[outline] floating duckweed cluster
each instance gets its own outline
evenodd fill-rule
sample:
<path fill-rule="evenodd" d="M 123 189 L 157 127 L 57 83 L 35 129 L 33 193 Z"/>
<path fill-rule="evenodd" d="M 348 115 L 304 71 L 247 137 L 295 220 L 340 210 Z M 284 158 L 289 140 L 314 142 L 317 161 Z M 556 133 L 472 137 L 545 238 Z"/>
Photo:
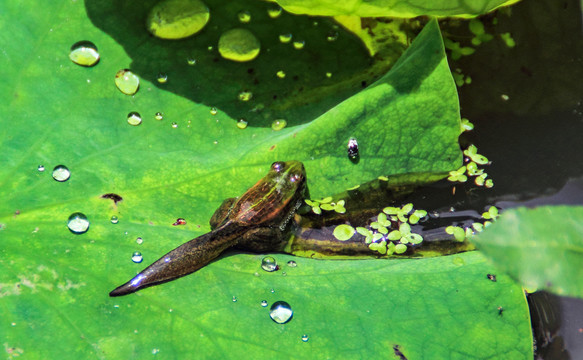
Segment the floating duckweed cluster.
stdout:
<path fill-rule="evenodd" d="M 312 212 L 318 215 L 322 213 L 322 210 L 329 211 L 334 211 L 338 213 L 346 213 L 345 204 L 345 200 L 340 200 L 336 202 L 332 202 L 332 197 L 327 197 L 320 200 L 305 200 L 306 204 L 312 207 Z"/>
<path fill-rule="evenodd" d="M 415 245 L 419 244 L 423 241 L 423 237 L 419 234 L 411 232 L 411 225 L 417 224 L 421 219 L 427 216 L 427 212 L 423 210 L 413 210 L 413 204 L 409 203 L 401 207 L 385 207 L 382 212 L 378 214 L 376 221 L 372 222 L 368 227 L 358 227 L 354 228 L 346 224 L 339 225 L 335 228 L 333 233 L 336 239 L 342 241 L 349 240 L 356 232 L 364 237 L 364 241 L 368 246 L 370 250 L 375 251 L 382 255 L 403 254 L 407 249 L 407 244 Z"/>
<path fill-rule="evenodd" d="M 449 234 L 454 236 L 455 240 L 462 242 L 469 238 L 475 234 L 475 232 L 482 232 L 485 227 L 491 225 L 492 221 L 495 221 L 499 215 L 498 209 L 494 206 L 490 206 L 487 211 L 482 214 L 482 218 L 486 220 L 484 223 L 476 222 L 472 223 L 471 229 L 469 226 L 465 228 L 458 226 L 450 226 L 446 227 L 445 231 Z"/>
<path fill-rule="evenodd" d="M 474 129 L 474 125 L 468 119 L 464 118 L 462 118 L 461 121 L 461 130 L 462 132 L 467 131 L 471 131 Z"/>
<path fill-rule="evenodd" d="M 458 182 L 463 183 L 468 180 L 468 176 L 475 177 L 474 183 L 478 186 L 485 186 L 486 188 L 490 188 L 494 186 L 492 179 L 486 179 L 488 175 L 484 170 L 478 167 L 478 165 L 489 165 L 490 163 L 486 157 L 477 153 L 477 146 L 471 145 L 463 152 L 468 163 L 456 170 L 449 172 L 448 180 L 452 182 Z"/>

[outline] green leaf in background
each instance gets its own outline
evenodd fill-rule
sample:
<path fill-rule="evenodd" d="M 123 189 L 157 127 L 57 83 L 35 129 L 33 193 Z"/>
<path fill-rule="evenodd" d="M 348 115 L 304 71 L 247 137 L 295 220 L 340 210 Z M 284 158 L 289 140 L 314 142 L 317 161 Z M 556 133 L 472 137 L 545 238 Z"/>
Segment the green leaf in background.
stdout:
<path fill-rule="evenodd" d="M 583 206 L 545 206 L 532 209 L 522 208 L 505 211 L 494 224 L 488 227 L 484 232 L 472 239 L 483 252 L 494 261 L 499 268 L 507 273 L 526 287 L 532 289 L 547 290 L 560 295 L 583 297 Z"/>
<path fill-rule="evenodd" d="M 298 14 L 321 15 L 329 16 L 346 15 L 354 15 L 362 17 L 414 17 L 426 15 L 437 16 L 455 16 L 466 17 L 475 16 L 487 13 L 501 6 L 505 6 L 513 4 L 520 0 L 474 0 L 470 1 L 454 0 L 434 0 L 430 1 L 422 0 L 375 0 L 369 1 L 349 0 L 345 1 L 323 0 L 276 0 L 287 11 Z"/>
<path fill-rule="evenodd" d="M 527 306 L 521 288 L 500 274 L 496 283 L 486 279 L 492 269 L 477 252 L 420 261 L 318 261 L 294 257 L 298 267 L 287 269 L 285 264 L 292 256 L 277 255 L 283 270 L 267 274 L 260 269 L 261 256 L 238 254 L 224 257 L 190 276 L 119 299 L 108 298 L 108 292 L 171 249 L 208 230 L 208 220 L 223 199 L 240 194 L 263 176 L 272 160 L 296 159 L 305 162 L 313 196 L 330 194 L 378 176 L 414 172 L 439 174 L 460 166 L 459 115 L 456 90 L 447 65 L 437 23 L 431 21 L 402 59 L 382 79 L 343 101 L 336 94 L 312 107 L 300 107 L 297 93 L 289 111 L 301 119 L 288 118 L 289 127 L 276 133 L 260 121 L 274 119 L 266 102 L 260 116 L 244 131 L 235 126 L 242 113 L 236 94 L 244 89 L 242 77 L 262 71 L 275 51 L 263 51 L 253 63 L 237 64 L 220 59 L 214 47 L 222 29 L 240 26 L 236 16 L 224 24 L 218 24 L 211 5 L 211 20 L 199 37 L 171 43 L 168 48 L 183 47 L 179 57 L 147 34 L 143 23 L 151 2 L 95 2 L 22 2 L 11 0 L 0 3 L 2 58 L 0 145 L 3 161 L 0 170 L 0 336 L 8 357 L 83 359 L 87 358 L 140 359 L 152 355 L 180 358 L 193 353 L 202 358 L 314 357 L 357 358 L 394 354 L 396 346 L 411 358 L 455 353 L 485 357 L 533 358 Z M 83 39 L 96 43 L 102 60 L 94 67 L 84 69 L 68 60 L 70 46 Z M 274 324 L 260 301 L 284 300 L 291 304 L 296 314 L 287 325 Z M 116 72 L 129 67 L 143 79 L 135 96 L 124 95 L 113 85 Z M 74 212 L 83 212 L 91 223 L 88 232 L 76 236 L 67 229 L 67 218 Z M 351 135 L 359 139 L 361 162 L 354 164 L 346 156 L 346 144 Z M 330 50 L 328 59 L 363 50 L 355 38 L 342 49 Z M 72 176 L 65 182 L 54 181 L 51 169 L 62 164 L 68 167 Z M 255 31 L 261 41 L 279 33 L 265 21 Z M 362 61 L 346 79 L 371 80 Z M 309 58 L 289 59 L 290 74 L 309 63 Z M 130 126 L 126 119 L 129 112 L 139 112 L 143 120 L 140 126 Z M 168 74 L 168 84 L 158 84 L 155 79 L 160 71 Z M 267 99 L 269 92 L 256 88 L 256 99 Z M 195 54 L 199 62 L 192 68 L 185 60 Z M 178 217 L 186 219 L 186 226 L 172 226 Z M 133 253 L 140 252 L 143 263 L 132 262 Z M 330 84 L 333 94 L 345 83 Z M 267 70 L 272 74 L 282 67 L 277 63 Z M 209 109 L 216 104 L 219 113 L 211 115 Z M 156 112 L 163 112 L 163 120 L 154 120 Z M 249 10 L 249 3 L 231 6 Z"/>

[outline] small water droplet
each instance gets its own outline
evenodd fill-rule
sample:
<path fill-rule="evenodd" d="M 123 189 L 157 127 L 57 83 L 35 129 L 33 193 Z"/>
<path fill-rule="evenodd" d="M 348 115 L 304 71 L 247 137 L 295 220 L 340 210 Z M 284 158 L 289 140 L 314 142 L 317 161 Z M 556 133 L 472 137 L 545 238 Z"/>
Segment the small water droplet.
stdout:
<path fill-rule="evenodd" d="M 100 57 L 97 48 L 92 42 L 86 41 L 81 41 L 74 44 L 71 48 L 69 55 L 70 60 L 76 64 L 87 67 L 95 66 L 99 61 Z"/>
<path fill-rule="evenodd" d="M 218 144 L 218 140 L 216 140 L 212 142 L 214 143 L 212 144 L 217 145 Z"/>
<path fill-rule="evenodd" d="M 253 96 L 252 92 L 250 91 L 244 90 L 246 91 L 241 91 L 238 95 L 239 100 L 244 101 L 250 101 Z"/>
<path fill-rule="evenodd" d="M 305 41 L 304 40 L 300 40 L 298 41 L 294 41 L 293 44 L 294 48 L 298 50 L 303 49 L 305 45 Z"/>
<path fill-rule="evenodd" d="M 272 292 L 270 293 L 275 293 L 275 289 L 272 288 L 270 291 Z"/>
<path fill-rule="evenodd" d="M 270 18 L 276 18 L 280 16 L 282 12 L 282 8 L 278 5 L 277 4 L 273 4 L 268 7 L 267 11 Z"/>
<path fill-rule="evenodd" d="M 218 112 L 216 107 L 211 107 L 210 110 L 210 114 L 212 115 L 216 115 Z"/>
<path fill-rule="evenodd" d="M 280 34 L 279 37 L 279 41 L 282 43 L 288 43 L 292 40 L 292 36 L 293 37 L 291 33 L 288 33 L 284 34 Z"/>
<path fill-rule="evenodd" d="M 211 45 L 210 44 L 207 48 L 207 49 L 209 52 L 213 50 L 215 48 Z"/>
<path fill-rule="evenodd" d="M 196 59 L 192 58 L 188 58 L 187 60 L 187 64 L 191 66 L 197 65 L 195 64 L 197 63 Z"/>
<path fill-rule="evenodd" d="M 273 303 L 270 309 L 270 316 L 274 322 L 281 324 L 288 323 L 286 322 L 290 321 L 293 315 L 293 312 L 290 305 L 284 301 L 278 301 Z"/>
<path fill-rule="evenodd" d="M 245 10 L 238 13 L 238 18 L 241 23 L 249 23 L 251 20 L 251 15 L 249 11 Z"/>
<path fill-rule="evenodd" d="M 304 342 L 308 342 L 309 338 L 307 334 L 303 334 L 301 338 L 302 341 Z"/>
<path fill-rule="evenodd" d="M 43 172 L 45 171 L 45 167 L 42 165 L 38 165 L 38 170 L 39 172 Z"/>
<path fill-rule="evenodd" d="M 281 70 L 277 72 L 276 75 L 277 77 L 281 79 L 285 78 L 286 74 L 283 70 Z"/>
<path fill-rule="evenodd" d="M 284 119 L 277 119 L 273 121 L 272 126 L 271 126 L 274 131 L 278 131 L 281 130 L 286 127 L 287 123 L 288 122 Z"/>
<path fill-rule="evenodd" d="M 115 83 L 117 88 L 123 93 L 127 95 L 134 95 L 138 91 L 140 82 L 139 77 L 132 72 L 128 69 L 122 69 L 117 72 L 115 76 Z"/>
<path fill-rule="evenodd" d="M 290 267 L 295 267 L 293 268 L 297 267 L 297 263 L 293 260 L 291 260 L 287 262 L 287 265 Z"/>
<path fill-rule="evenodd" d="M 133 126 L 137 126 L 141 124 L 142 123 L 142 119 L 140 114 L 136 112 L 130 112 L 127 116 L 127 123 Z"/>
<path fill-rule="evenodd" d="M 266 300 L 262 300 L 261 302 L 261 306 L 263 307 L 267 307 L 268 306 L 268 302 Z"/>
<path fill-rule="evenodd" d="M 112 224 L 117 224 L 119 221 L 118 217 L 114 215 L 113 215 L 110 220 Z"/>
<path fill-rule="evenodd" d="M 139 238 L 136 238 L 136 242 L 139 246 L 140 245 L 143 243 L 143 239 L 141 237 L 137 237 Z"/>
<path fill-rule="evenodd" d="M 67 225 L 69 229 L 72 233 L 79 234 L 85 233 L 88 229 L 90 224 L 87 218 L 84 214 L 79 212 L 75 212 L 69 216 L 67 221 Z"/>
<path fill-rule="evenodd" d="M 236 296 L 233 296 L 232 299 L 233 302 L 237 302 L 237 300 Z"/>
<path fill-rule="evenodd" d="M 275 259 L 271 256 L 267 256 L 262 259 L 261 265 L 262 269 L 268 272 L 272 272 L 278 270 L 278 267 Z"/>
<path fill-rule="evenodd" d="M 331 78 L 332 77 L 332 73 L 330 72 L 326 72 L 325 76 L 328 78 Z"/>
<path fill-rule="evenodd" d="M 153 348 L 151 352 L 152 352 L 153 355 L 157 355 L 155 354 L 159 353 L 160 350 L 157 348 Z"/>
<path fill-rule="evenodd" d="M 162 84 L 167 82 L 168 81 L 168 77 L 167 74 L 163 73 L 159 73 L 157 77 L 157 81 Z"/>
<path fill-rule="evenodd" d="M 327 41 L 332 42 L 337 40 L 338 38 L 338 32 L 334 30 L 331 30 L 327 35 Z"/>
<path fill-rule="evenodd" d="M 244 129 L 247 128 L 248 124 L 248 123 L 245 119 L 241 118 L 237 123 L 237 127 L 240 129 Z"/>
<path fill-rule="evenodd" d="M 172 122 L 171 124 L 172 128 L 177 128 L 178 126 L 179 125 L 175 122 Z"/>
<path fill-rule="evenodd" d="M 159 121 L 163 120 L 163 113 L 159 112 L 158 111 L 155 115 L 155 119 Z"/>
<path fill-rule="evenodd" d="M 260 43 L 259 41 L 252 32 L 246 29 L 236 28 L 225 32 L 220 36 L 218 44 L 218 50 L 221 56 L 226 59 L 239 62 L 244 62 L 253 60 L 260 54 Z"/>
<path fill-rule="evenodd" d="M 71 174 L 69 170 L 66 166 L 62 165 L 58 165 L 53 169 L 52 176 L 56 181 L 62 182 L 67 181 L 70 177 Z"/>
<path fill-rule="evenodd" d="M 259 277 L 260 277 L 260 276 L 259 272 L 255 272 L 254 275 L 254 276 Z"/>
<path fill-rule="evenodd" d="M 286 272 L 282 272 L 282 276 L 287 276 L 287 273 Z"/>
<path fill-rule="evenodd" d="M 134 263 L 141 263 L 143 260 L 142 254 L 139 252 L 137 251 L 133 253 L 131 259 Z"/>

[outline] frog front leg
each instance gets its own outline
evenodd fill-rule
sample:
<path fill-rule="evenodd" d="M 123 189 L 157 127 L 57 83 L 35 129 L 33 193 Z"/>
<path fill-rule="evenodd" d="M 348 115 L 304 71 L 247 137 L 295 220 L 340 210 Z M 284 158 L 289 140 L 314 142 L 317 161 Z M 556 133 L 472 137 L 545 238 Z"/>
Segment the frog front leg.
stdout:
<path fill-rule="evenodd" d="M 287 238 L 284 233 L 278 228 L 265 227 L 261 228 L 251 229 L 244 234 L 239 241 L 236 247 L 238 249 L 257 253 L 276 252 L 282 251 L 287 243 Z"/>
<path fill-rule="evenodd" d="M 225 221 L 229 214 L 232 206 L 238 198 L 229 198 L 224 200 L 217 210 L 214 213 L 209 221 L 211 229 L 215 229 Z"/>

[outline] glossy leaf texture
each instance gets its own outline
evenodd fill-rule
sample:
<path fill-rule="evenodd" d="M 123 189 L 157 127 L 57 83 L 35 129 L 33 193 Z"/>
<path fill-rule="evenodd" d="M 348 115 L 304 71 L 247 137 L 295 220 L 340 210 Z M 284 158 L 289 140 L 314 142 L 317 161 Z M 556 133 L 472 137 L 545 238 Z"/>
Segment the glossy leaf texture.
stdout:
<path fill-rule="evenodd" d="M 583 206 L 545 206 L 531 209 L 525 208 L 512 209 L 503 213 L 498 221 L 489 227 L 481 234 L 475 238 L 475 242 L 480 249 L 495 262 L 497 266 L 529 289 L 547 290 L 560 295 L 583 297 L 583 242 L 582 238 L 583 230 Z"/>
<path fill-rule="evenodd" d="M 491 269 L 477 253 L 418 261 L 320 261 L 296 258 L 299 267 L 266 275 L 259 267 L 261 256 L 237 254 L 220 259 L 191 276 L 120 299 L 108 298 L 108 292 L 171 249 L 208 230 L 208 218 L 225 198 L 239 195 L 265 174 L 272 161 L 294 159 L 305 162 L 312 196 L 331 194 L 382 175 L 422 173 L 424 179 L 460 167 L 458 100 L 436 23 L 431 22 L 387 75 L 367 74 L 367 51 L 345 33 L 342 49 L 323 49 L 331 59 L 362 52 L 357 65 L 318 83 L 319 94 L 310 105 L 293 80 L 313 54 L 306 39 L 305 58 L 289 59 L 288 80 L 297 93 L 287 94 L 295 100 L 272 110 L 272 85 L 255 84 L 253 74 L 264 71 L 274 75 L 281 64 L 270 65 L 269 37 L 276 34 L 266 17 L 254 30 L 266 48 L 252 64 L 235 64 L 219 58 L 215 48 L 221 29 L 239 26 L 236 15 L 227 24 L 216 23 L 219 5 L 209 3 L 212 21 L 194 38 L 168 44 L 152 38 L 144 29 L 144 17 L 153 2 L 125 2 L 117 7 L 110 1 L 42 3 L 22 5 L 18 0 L 0 3 L 0 35 L 3 59 L 1 93 L 0 148 L 4 157 L 0 173 L 0 308 L 3 312 L 0 333 L 8 357 L 47 358 L 141 358 L 152 355 L 179 357 L 194 353 L 206 358 L 254 358 L 269 354 L 284 358 L 307 357 L 317 352 L 340 358 L 393 354 L 396 344 L 404 354 L 474 352 L 477 358 L 511 353 L 530 358 L 531 345 L 527 306 L 520 288 L 501 275 L 495 284 L 484 277 Z M 82 39 L 95 43 L 102 58 L 96 66 L 87 69 L 68 60 L 69 47 Z M 259 302 L 283 300 L 291 304 L 296 314 L 287 325 L 274 324 Z M 141 78 L 139 91 L 132 97 L 119 92 L 113 83 L 116 72 L 129 67 Z M 76 211 L 85 214 L 90 224 L 87 233 L 75 234 L 67 229 L 67 218 Z M 346 143 L 352 135 L 360 140 L 360 162 L 352 163 L 346 155 Z M 245 108 L 236 97 L 246 84 L 258 86 L 252 89 L 258 102 Z M 288 127 L 277 132 L 268 126 L 289 105 Z M 57 164 L 70 169 L 70 179 L 60 183 L 50 176 Z M 235 124 L 246 113 L 256 120 L 242 131 Z M 127 115 L 137 111 L 143 119 L 140 126 L 128 125 Z M 223 9 L 233 15 L 242 9 L 255 9 L 248 2 Z M 167 85 L 155 82 L 160 71 L 168 75 Z M 132 262 L 134 252 L 141 252 L 143 263 Z M 191 55 L 199 59 L 194 68 L 186 62 Z M 291 256 L 277 255 L 283 266 Z M 186 219 L 184 225 L 171 226 L 180 218 Z M 163 112 L 163 120 L 154 120 L 156 112 Z M 329 28 L 314 30 L 324 37 Z M 264 13 L 265 3 L 253 2 Z M 304 332 L 309 335 L 308 343 L 300 340 Z M 303 86 L 316 78 L 312 72 Z M 429 300 L 419 294 L 435 293 Z M 507 309 L 500 317 L 498 307 Z"/>

